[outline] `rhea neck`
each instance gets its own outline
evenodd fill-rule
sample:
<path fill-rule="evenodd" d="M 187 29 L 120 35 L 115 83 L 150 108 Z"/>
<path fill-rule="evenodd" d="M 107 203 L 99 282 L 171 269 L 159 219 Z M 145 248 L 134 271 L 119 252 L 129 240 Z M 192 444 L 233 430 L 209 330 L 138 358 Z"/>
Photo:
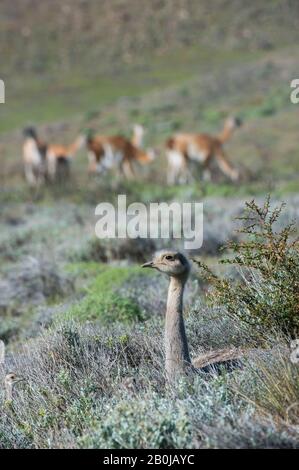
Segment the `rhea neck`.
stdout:
<path fill-rule="evenodd" d="M 166 316 L 165 335 L 166 371 L 167 379 L 171 381 L 189 369 L 191 364 L 183 316 L 183 297 L 185 284 L 187 280 L 188 275 L 184 275 L 182 276 L 171 276 L 168 292 Z"/>

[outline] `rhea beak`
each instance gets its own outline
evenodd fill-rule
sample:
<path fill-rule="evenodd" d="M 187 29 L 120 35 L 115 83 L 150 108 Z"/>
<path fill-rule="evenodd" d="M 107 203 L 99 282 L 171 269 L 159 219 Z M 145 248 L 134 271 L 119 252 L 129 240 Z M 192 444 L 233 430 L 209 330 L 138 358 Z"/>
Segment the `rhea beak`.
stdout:
<path fill-rule="evenodd" d="M 145 268 L 153 268 L 155 267 L 153 261 L 151 261 L 146 263 L 145 263 L 140 267 Z"/>
<path fill-rule="evenodd" d="M 17 384 L 18 383 L 26 381 L 27 380 L 23 377 L 19 377 L 13 380 L 13 385 Z"/>
<path fill-rule="evenodd" d="M 18 377 L 20 378 L 16 379 L 15 383 L 17 383 L 22 382 L 27 380 L 23 377 Z"/>

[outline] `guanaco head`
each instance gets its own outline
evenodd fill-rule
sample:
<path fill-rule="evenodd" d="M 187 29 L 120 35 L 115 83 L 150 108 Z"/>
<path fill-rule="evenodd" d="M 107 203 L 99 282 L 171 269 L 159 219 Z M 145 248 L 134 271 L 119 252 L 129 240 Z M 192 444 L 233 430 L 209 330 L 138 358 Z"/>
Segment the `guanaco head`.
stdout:
<path fill-rule="evenodd" d="M 242 126 L 242 121 L 241 119 L 237 117 L 231 117 L 233 116 L 229 117 L 228 117 L 225 122 L 225 127 L 227 130 L 231 130 L 231 131 L 241 126 Z"/>
<path fill-rule="evenodd" d="M 147 268 L 154 268 L 161 272 L 166 274 L 171 277 L 174 277 L 187 280 L 190 270 L 190 264 L 186 257 L 182 253 L 174 251 L 163 251 L 157 253 L 153 258 L 153 260 L 142 265 L 142 267 Z"/>
<path fill-rule="evenodd" d="M 145 131 L 143 126 L 139 124 L 134 124 L 133 127 L 133 132 L 132 143 L 137 147 L 141 148 L 143 144 L 143 139 Z"/>
<path fill-rule="evenodd" d="M 219 141 L 223 144 L 228 141 L 231 137 L 235 129 L 241 126 L 242 124 L 242 120 L 241 122 L 240 118 L 234 117 L 228 117 L 225 122 L 223 128 L 221 132 L 218 136 Z"/>
<path fill-rule="evenodd" d="M 28 127 L 23 130 L 23 136 L 26 138 L 31 138 L 37 140 L 37 132 L 35 128 L 33 127 Z"/>
<path fill-rule="evenodd" d="M 96 134 L 95 130 L 91 128 L 87 128 L 89 129 L 85 129 L 82 133 L 82 135 L 84 135 L 85 142 L 87 145 L 91 143 L 93 140 Z"/>
<path fill-rule="evenodd" d="M 75 150 L 79 150 L 83 148 L 86 145 L 87 141 L 87 137 L 84 133 L 80 133 L 77 137 L 74 142 Z"/>

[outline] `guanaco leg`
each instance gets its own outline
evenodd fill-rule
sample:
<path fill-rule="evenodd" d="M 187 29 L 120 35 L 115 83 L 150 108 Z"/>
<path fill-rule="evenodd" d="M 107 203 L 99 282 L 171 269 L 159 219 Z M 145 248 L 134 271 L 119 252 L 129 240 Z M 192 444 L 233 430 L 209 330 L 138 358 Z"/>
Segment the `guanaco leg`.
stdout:
<path fill-rule="evenodd" d="M 237 180 L 239 175 L 237 170 L 233 168 L 228 159 L 224 150 L 220 147 L 215 153 L 215 159 L 221 171 L 233 181 Z"/>

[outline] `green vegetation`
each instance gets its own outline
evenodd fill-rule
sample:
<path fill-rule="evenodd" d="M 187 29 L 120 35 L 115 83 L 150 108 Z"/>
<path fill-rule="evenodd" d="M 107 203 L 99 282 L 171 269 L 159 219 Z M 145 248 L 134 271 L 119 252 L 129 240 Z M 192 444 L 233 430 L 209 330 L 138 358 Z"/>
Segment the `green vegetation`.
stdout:
<path fill-rule="evenodd" d="M 107 447 L 110 449 L 133 448 L 151 448 L 155 449 L 184 448 L 189 448 L 192 441 L 190 420 L 188 416 L 187 412 L 184 408 L 171 403 L 165 398 L 164 399 L 158 394 L 153 393 L 150 400 L 145 396 L 143 400 L 139 398 L 129 402 L 128 399 L 111 404 L 105 408 L 106 416 L 90 434 L 82 437 L 79 441 L 80 445 L 84 448 L 103 448 Z M 120 423 L 117 427 L 115 423 Z M 137 415 L 141 418 L 136 419 Z"/>
<path fill-rule="evenodd" d="M 139 274 L 139 268 L 135 267 L 124 267 L 101 265 L 97 265 L 94 263 L 80 263 L 72 266 L 71 271 L 77 276 L 87 276 L 91 282 L 85 289 L 85 297 L 64 314 L 64 319 L 68 319 L 73 318 L 81 321 L 92 320 L 99 320 L 106 325 L 118 321 L 126 323 L 134 321 L 143 320 L 144 318 L 139 306 L 131 299 L 122 295 L 118 294 L 117 289 L 121 287 L 128 279 L 132 279 L 132 276 Z"/>
<path fill-rule="evenodd" d="M 283 206 L 270 210 L 270 199 L 269 197 L 261 208 L 253 201 L 246 203 L 246 210 L 244 216 L 240 218 L 244 223 L 244 227 L 239 231 L 247 236 L 243 241 L 231 242 L 225 247 L 232 250 L 233 254 L 232 258 L 222 260 L 221 263 L 232 265 L 238 265 L 242 270 L 242 280 L 238 282 L 219 278 L 212 273 L 207 266 L 202 265 L 209 280 L 215 288 L 212 292 L 212 299 L 218 305 L 225 306 L 230 314 L 239 321 L 253 325 L 261 336 L 271 329 L 279 329 L 294 337 L 298 337 L 299 327 L 299 259 L 298 240 L 293 238 L 296 231 L 294 224 L 289 224 L 280 231 L 275 228 Z"/>
<path fill-rule="evenodd" d="M 298 448 L 298 441 L 291 425 L 298 419 L 297 409 L 283 408 L 289 404 L 298 386 L 298 367 L 288 362 L 288 351 L 273 352 L 271 357 L 258 357 L 251 359 L 244 369 L 221 377 L 211 376 L 208 381 L 198 376 L 192 383 L 183 380 L 173 389 L 165 387 L 162 364 L 161 343 L 161 334 L 157 335 L 157 322 L 151 320 L 143 324 L 139 324 L 132 330 L 130 326 L 123 325 L 121 329 L 115 324 L 108 329 L 99 328 L 96 324 L 89 325 L 70 322 L 54 327 L 24 352 L 22 374 L 28 379 L 18 389 L 12 406 L 4 405 L 1 410 L 0 435 L 1 446 L 12 448 L 18 447 L 49 448 L 61 447 L 120 448 L 246 448 L 275 447 Z M 224 322 L 225 312 L 217 316 L 223 327 L 218 331 L 214 328 L 215 316 L 208 325 L 212 343 L 230 336 L 230 325 Z M 189 331 L 197 329 L 199 315 L 190 315 L 186 326 Z M 197 350 L 200 338 L 193 336 L 192 349 Z M 243 342 L 247 331 L 242 330 Z M 268 337 L 270 344 L 274 341 L 274 337 Z M 29 366 L 34 363 L 34 374 Z M 287 363 L 287 370 L 281 366 Z"/>
<path fill-rule="evenodd" d="M 299 138 L 298 133 L 298 107 L 289 102 L 290 80 L 298 77 L 299 3 L 295 1 L 185 0 L 87 0 L 1 0 L 0 46 L 3 60 L 1 73 L 6 85 L 6 105 L 0 105 L 0 337 L 7 344 L 7 363 L 0 373 L 12 370 L 26 379 L 14 385 L 12 402 L 8 402 L 0 386 L 0 448 L 298 448 L 298 426 L 299 367 L 290 361 L 290 341 L 299 335 L 299 282 L 298 227 L 290 222 L 298 213 Z M 161 248 L 182 248 L 181 240 L 99 240 L 94 236 L 95 206 L 102 201 L 115 203 L 118 194 L 127 194 L 127 202 L 204 202 L 204 243 L 198 254 L 206 276 L 194 272 L 186 287 L 185 318 L 191 358 L 211 350 L 236 347 L 247 350 L 242 367 L 219 375 L 184 377 L 172 387 L 166 387 L 164 371 L 163 329 L 168 280 L 149 270 L 140 270 L 140 264 L 150 259 L 154 251 Z M 29 190 L 23 177 L 21 154 L 23 126 L 33 124 L 44 141 L 69 144 L 81 132 L 93 128 L 97 133 L 131 135 L 133 123 L 145 125 L 144 148 L 153 147 L 158 157 L 149 165 L 136 165 L 136 181 L 119 180 L 112 174 L 87 176 L 87 148 L 82 149 L 71 162 L 71 179 Z M 229 115 L 239 116 L 244 123 L 224 146 L 230 161 L 240 172 L 240 180 L 233 185 L 215 167 L 212 181 L 203 181 L 201 168 L 194 166 L 189 184 L 170 186 L 166 184 L 165 142 L 173 132 L 207 132 L 217 136 Z M 242 230 L 235 232 L 234 218 L 242 214 L 243 202 L 252 199 L 239 223 Z M 263 197 L 270 192 L 276 209 Z M 285 211 L 281 211 L 280 201 L 287 201 Z"/>

